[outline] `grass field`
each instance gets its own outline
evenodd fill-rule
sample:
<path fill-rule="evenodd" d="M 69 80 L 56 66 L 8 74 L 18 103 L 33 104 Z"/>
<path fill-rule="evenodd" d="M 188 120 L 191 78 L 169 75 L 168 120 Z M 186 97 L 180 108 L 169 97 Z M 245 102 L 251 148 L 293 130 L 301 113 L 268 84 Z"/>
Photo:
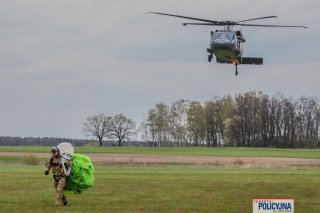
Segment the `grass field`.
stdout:
<path fill-rule="evenodd" d="M 196 147 L 170 148 L 157 148 L 135 147 L 75 147 L 76 152 L 81 153 L 110 153 L 117 154 L 143 154 L 176 155 L 208 156 L 219 156 L 242 157 L 280 157 L 299 158 L 320 159 L 320 149 L 268 149 L 246 148 L 218 148 Z M 0 152 L 50 152 L 51 147 L 39 146 L 0 146 Z"/>
<path fill-rule="evenodd" d="M 200 167 L 173 163 L 153 165 L 129 165 L 95 164 L 95 186 L 80 195 L 68 194 L 69 206 L 56 209 L 54 205 L 53 177 L 43 175 L 43 165 L 31 166 L 23 164 L 23 157 L 15 156 L 0 156 L 0 212 L 105 212 L 168 213 L 200 212 L 221 213 L 252 213 L 252 198 L 295 198 L 295 213 L 315 213 L 320 212 L 320 172 L 319 167 L 296 169 L 284 168 L 274 169 L 205 167 Z M 164 148 L 92 147 L 76 147 L 76 152 L 89 153 L 108 153 L 176 155 L 243 156 L 295 157 L 310 158 L 319 158 L 320 150 L 294 150 L 272 149 L 247 149 L 225 148 L 219 149 L 209 148 Z M 51 147 L 0 147 L 0 152 L 48 152 Z M 46 159 L 41 159 L 42 165 Z"/>
<path fill-rule="evenodd" d="M 235 169 L 172 168 L 146 167 L 97 167 L 95 173 L 96 181 L 94 187 L 79 195 L 67 195 L 70 205 L 58 209 L 54 208 L 54 196 L 52 184 L 52 177 L 44 176 L 41 166 L 0 166 L 0 212 L 131 212 L 188 212 L 247 213 L 252 212 L 252 198 L 262 197 L 295 198 L 295 212 L 302 213 L 313 213 L 320 212 L 320 192 L 319 188 L 320 182 L 320 171 L 306 170 L 257 170 Z"/>

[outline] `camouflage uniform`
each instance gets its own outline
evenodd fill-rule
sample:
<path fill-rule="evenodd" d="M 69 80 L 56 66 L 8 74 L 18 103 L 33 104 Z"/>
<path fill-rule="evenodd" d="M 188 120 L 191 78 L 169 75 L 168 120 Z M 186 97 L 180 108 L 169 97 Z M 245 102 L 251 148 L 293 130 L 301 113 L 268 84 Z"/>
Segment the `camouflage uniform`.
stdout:
<path fill-rule="evenodd" d="M 52 169 L 52 170 L 54 181 L 54 187 L 56 190 L 55 201 L 55 205 L 58 206 L 66 205 L 67 203 L 67 201 L 65 195 L 63 194 L 63 190 L 66 184 L 66 174 L 65 176 L 64 171 L 61 161 L 62 156 L 61 158 L 60 154 L 58 157 L 51 157 L 47 163 L 45 165 L 45 171 L 49 171 L 51 167 Z M 71 166 L 71 161 L 68 161 L 68 167 Z"/>

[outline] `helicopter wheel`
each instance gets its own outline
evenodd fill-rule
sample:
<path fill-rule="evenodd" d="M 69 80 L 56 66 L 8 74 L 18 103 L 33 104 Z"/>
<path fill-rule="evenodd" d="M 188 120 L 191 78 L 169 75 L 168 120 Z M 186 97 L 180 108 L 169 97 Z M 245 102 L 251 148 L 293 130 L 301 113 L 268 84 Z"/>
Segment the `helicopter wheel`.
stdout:
<path fill-rule="evenodd" d="M 212 55 L 208 55 L 208 62 L 212 62 L 211 61 L 213 57 Z"/>

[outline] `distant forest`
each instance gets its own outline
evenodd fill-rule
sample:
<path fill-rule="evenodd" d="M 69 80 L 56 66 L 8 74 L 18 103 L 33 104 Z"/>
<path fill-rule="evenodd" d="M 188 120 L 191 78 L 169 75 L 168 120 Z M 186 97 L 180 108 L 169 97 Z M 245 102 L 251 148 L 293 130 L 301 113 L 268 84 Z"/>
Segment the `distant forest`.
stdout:
<path fill-rule="evenodd" d="M 93 140 L 79 139 L 60 138 L 50 137 L 16 137 L 4 136 L 0 136 L 0 146 L 56 146 L 60 143 L 64 142 L 68 142 L 74 145 L 75 146 L 98 146 L 98 142 Z M 144 142 L 134 141 L 124 141 L 122 146 L 147 146 Z M 103 145 L 106 146 L 115 146 L 118 144 L 114 141 L 103 141 Z"/>
<path fill-rule="evenodd" d="M 261 92 L 252 91 L 247 93 L 221 97 L 203 102 L 184 100 L 178 100 L 170 105 L 160 102 L 148 111 L 141 125 L 137 129 L 135 122 L 122 114 L 112 116 L 101 114 L 90 116 L 84 124 L 84 131 L 87 136 L 97 140 L 83 140 L 59 138 L 40 138 L 0 137 L 0 145 L 43 145 L 54 146 L 62 142 L 69 142 L 76 146 L 92 145 L 115 146 L 150 146 L 155 147 L 178 146 L 197 146 L 218 147 L 222 146 L 245 147 L 303 148 L 320 148 L 320 100 L 315 97 L 288 98 L 278 93 L 271 97 Z M 138 133 L 141 141 L 130 141 L 130 137 Z"/>
<path fill-rule="evenodd" d="M 140 129 L 144 141 L 148 141 L 156 146 L 167 146 L 173 143 L 182 146 L 206 146 L 210 147 L 225 146 L 248 147 L 267 147 L 290 148 L 316 148 L 320 147 L 320 105 L 318 98 L 312 97 L 289 98 L 279 94 L 272 97 L 262 93 L 254 91 L 236 95 L 218 98 L 201 103 L 197 101 L 181 100 L 177 101 L 171 105 L 160 103 L 156 104 L 154 108 L 150 109 Z"/>
<path fill-rule="evenodd" d="M 41 137 L 36 138 L 34 137 L 23 137 L 25 138 L 19 137 L 0 136 L 0 145 L 3 146 L 55 146 L 62 142 L 69 142 L 76 146 L 81 146 L 92 143 L 92 140 L 83 140 L 69 139 L 63 138 L 45 137 L 41 138 Z"/>

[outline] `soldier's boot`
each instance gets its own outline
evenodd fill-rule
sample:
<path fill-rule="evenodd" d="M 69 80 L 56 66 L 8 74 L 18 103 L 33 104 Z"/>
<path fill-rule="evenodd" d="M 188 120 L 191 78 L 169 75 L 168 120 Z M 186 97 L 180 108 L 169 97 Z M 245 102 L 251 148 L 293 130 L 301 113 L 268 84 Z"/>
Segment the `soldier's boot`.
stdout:
<path fill-rule="evenodd" d="M 66 206 L 68 202 L 64 194 L 62 200 L 63 205 L 65 205 Z"/>

